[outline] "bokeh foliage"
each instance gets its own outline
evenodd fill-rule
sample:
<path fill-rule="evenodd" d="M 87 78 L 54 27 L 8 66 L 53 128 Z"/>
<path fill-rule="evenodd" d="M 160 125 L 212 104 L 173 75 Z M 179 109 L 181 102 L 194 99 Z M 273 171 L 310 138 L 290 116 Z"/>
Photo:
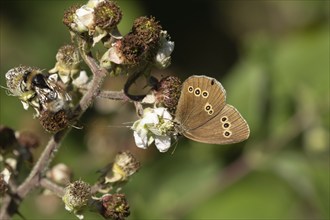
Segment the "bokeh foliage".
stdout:
<path fill-rule="evenodd" d="M 126 34 L 135 17 L 142 15 L 154 15 L 169 32 L 176 45 L 171 68 L 162 74 L 174 74 L 182 78 L 195 74 L 203 74 L 215 77 L 222 82 L 227 92 L 228 103 L 236 106 L 249 123 L 251 131 L 250 139 L 244 143 L 227 146 L 206 145 L 180 138 L 173 153 L 161 154 L 154 149 L 142 150 L 136 148 L 133 141 L 132 131 L 119 125 L 137 119 L 130 104 L 109 102 L 97 103 L 81 120 L 82 130 L 74 130 L 65 140 L 54 162 L 64 162 L 74 169 L 76 179 L 80 178 L 92 183 L 97 177 L 95 171 L 113 159 L 116 151 L 130 149 L 142 163 L 142 168 L 123 189 L 131 206 L 131 219 L 177 218 L 202 219 L 327 219 L 329 215 L 329 77 L 329 1 L 181 1 L 146 1 L 118 0 L 124 14 L 121 30 Z M 63 11 L 71 5 L 82 1 L 1 1 L 1 42 L 0 85 L 5 86 L 4 75 L 9 68 L 23 64 L 49 69 L 54 65 L 57 48 L 71 40 L 65 26 L 61 22 Z M 31 130 L 36 132 L 45 144 L 49 136 L 32 117 L 33 110 L 24 111 L 17 98 L 7 96 L 5 90 L 1 89 L 0 100 L 1 107 L 0 122 L 17 130 Z M 49 196 L 39 196 L 39 192 L 35 192 L 23 202 L 20 212 L 29 219 L 42 218 L 55 218 L 76 219 L 66 212 L 61 201 Z M 117 83 L 110 79 L 105 85 L 111 89 Z M 87 218 L 100 218 L 94 214 L 88 214 Z M 43 149 L 38 149 L 37 154 Z"/>

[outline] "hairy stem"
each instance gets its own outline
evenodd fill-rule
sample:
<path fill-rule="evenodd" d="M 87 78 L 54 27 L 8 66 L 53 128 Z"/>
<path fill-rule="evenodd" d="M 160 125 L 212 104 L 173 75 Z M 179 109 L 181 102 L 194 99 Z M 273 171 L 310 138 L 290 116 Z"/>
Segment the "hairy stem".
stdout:
<path fill-rule="evenodd" d="M 42 187 L 51 191 L 57 195 L 59 197 L 63 197 L 65 193 L 65 192 L 64 188 L 54 183 L 48 179 L 46 178 L 44 178 L 40 180 L 40 186 L 42 186 Z"/>
<path fill-rule="evenodd" d="M 100 92 L 97 97 L 98 98 L 107 99 L 116 100 L 120 100 L 133 102 L 134 101 L 130 99 L 130 98 L 126 96 L 124 92 L 120 91 L 100 91 Z"/>

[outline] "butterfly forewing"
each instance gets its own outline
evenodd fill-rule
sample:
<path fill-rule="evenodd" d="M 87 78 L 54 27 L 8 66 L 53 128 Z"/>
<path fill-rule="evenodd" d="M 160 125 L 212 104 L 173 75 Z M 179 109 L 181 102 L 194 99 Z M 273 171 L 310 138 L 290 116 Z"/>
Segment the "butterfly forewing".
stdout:
<path fill-rule="evenodd" d="M 178 104 L 175 116 L 176 121 L 180 124 L 182 131 L 188 131 L 202 126 L 216 116 L 221 110 L 225 104 L 226 94 L 224 89 L 220 83 L 216 80 L 212 78 L 205 76 L 191 76 L 183 83 L 181 95 Z"/>

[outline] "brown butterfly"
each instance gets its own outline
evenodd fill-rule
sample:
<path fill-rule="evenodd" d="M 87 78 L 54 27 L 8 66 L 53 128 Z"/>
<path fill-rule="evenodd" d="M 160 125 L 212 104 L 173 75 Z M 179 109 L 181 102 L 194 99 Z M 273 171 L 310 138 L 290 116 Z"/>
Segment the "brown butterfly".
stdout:
<path fill-rule="evenodd" d="M 240 142 L 246 140 L 249 136 L 250 132 L 248 124 L 238 111 L 233 106 L 226 104 L 226 92 L 220 82 L 213 78 L 205 76 L 190 76 L 183 84 L 181 94 L 175 114 L 175 120 L 178 132 L 186 137 L 195 141 L 213 144 L 230 144 Z"/>

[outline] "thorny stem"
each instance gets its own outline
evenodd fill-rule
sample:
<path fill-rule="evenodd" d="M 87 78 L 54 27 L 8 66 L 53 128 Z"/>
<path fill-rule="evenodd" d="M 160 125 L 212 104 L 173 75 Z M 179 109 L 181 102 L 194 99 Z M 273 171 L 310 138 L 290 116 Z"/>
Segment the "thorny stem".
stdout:
<path fill-rule="evenodd" d="M 27 178 L 17 189 L 10 197 L 9 195 L 4 198 L 0 212 L 0 219 L 8 219 L 17 212 L 20 203 L 23 198 L 31 191 L 35 188 L 40 185 L 41 178 L 45 170 L 54 157 L 54 156 L 59 149 L 61 144 L 61 142 L 66 135 L 72 128 L 70 127 L 53 135 L 42 153 L 40 157 Z M 84 94 L 79 103 L 74 110 L 78 120 L 82 115 L 92 103 L 94 99 L 99 93 L 100 88 L 105 77 L 106 77 L 107 71 L 99 66 L 94 58 L 90 54 L 88 55 L 81 53 L 84 60 L 92 72 L 93 74 L 93 79 L 87 92 Z M 45 183 L 44 181 L 41 182 Z"/>

